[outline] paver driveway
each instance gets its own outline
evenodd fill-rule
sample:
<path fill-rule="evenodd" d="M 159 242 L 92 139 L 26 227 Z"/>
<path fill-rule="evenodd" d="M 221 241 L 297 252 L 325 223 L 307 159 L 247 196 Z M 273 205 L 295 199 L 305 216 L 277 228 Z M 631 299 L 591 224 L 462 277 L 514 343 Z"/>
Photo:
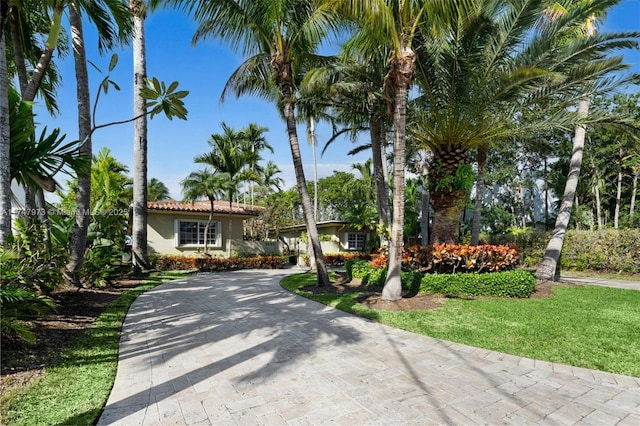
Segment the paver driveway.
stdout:
<path fill-rule="evenodd" d="M 553 424 L 640 425 L 640 379 L 517 357 L 420 336 L 347 314 L 291 294 L 279 286 L 279 281 L 292 270 L 253 270 L 222 273 L 198 274 L 164 284 L 140 296 L 131 307 L 124 325 L 116 383 L 98 425 L 196 424 L 200 425 L 277 424 L 319 425 L 324 424 L 422 424 Z"/>

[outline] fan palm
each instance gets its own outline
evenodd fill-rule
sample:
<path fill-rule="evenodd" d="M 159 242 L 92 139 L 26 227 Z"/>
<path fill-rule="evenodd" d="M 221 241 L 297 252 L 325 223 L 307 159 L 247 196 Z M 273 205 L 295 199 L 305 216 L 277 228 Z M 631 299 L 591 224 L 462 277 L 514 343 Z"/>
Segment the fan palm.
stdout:
<path fill-rule="evenodd" d="M 206 196 L 210 203 L 210 210 L 208 220 L 206 224 L 204 233 L 205 237 L 204 242 L 204 253 L 208 254 L 209 231 L 213 218 L 215 200 L 220 199 L 227 188 L 228 182 L 224 174 L 215 172 L 207 168 L 191 173 L 181 182 L 184 200 L 194 201 Z"/>
<path fill-rule="evenodd" d="M 434 153 L 434 162 L 430 172 L 430 195 L 435 215 L 431 241 L 452 242 L 457 240 L 459 218 L 473 182 L 469 151 L 490 144 L 508 141 L 517 136 L 552 129 L 570 129 L 577 123 L 584 123 L 584 115 L 566 109 L 574 104 L 583 84 L 589 83 L 589 92 L 608 91 L 621 82 L 615 78 L 600 78 L 623 68 L 620 58 L 606 57 L 618 48 L 636 45 L 630 38 L 634 34 L 607 34 L 591 39 L 574 40 L 570 43 L 561 43 L 575 29 L 576 24 L 592 14 L 595 8 L 611 6 L 615 1 L 591 2 L 541 29 L 536 26 L 545 15 L 547 2 L 520 0 L 506 3 L 498 0 L 482 0 L 475 11 L 449 22 L 449 29 L 434 42 L 425 41 L 418 50 L 419 65 L 417 79 L 423 94 L 416 102 L 422 115 L 412 130 L 414 138 Z M 541 105 L 551 106 L 545 111 L 538 111 Z"/>
<path fill-rule="evenodd" d="M 237 95 L 254 94 L 271 101 L 275 99 L 285 120 L 296 177 L 297 187 L 301 197 L 307 230 L 316 260 L 319 286 L 327 285 L 329 280 L 304 174 L 296 125 L 296 78 L 303 70 L 308 69 L 309 61 L 319 59 L 314 53 L 327 33 L 336 29 L 339 21 L 337 16 L 318 6 L 317 1 L 287 0 L 283 1 L 261 0 L 171 0 L 164 3 L 178 5 L 191 14 L 198 25 L 194 38 L 196 42 L 207 37 L 219 37 L 249 57 L 232 75 L 226 87 Z"/>

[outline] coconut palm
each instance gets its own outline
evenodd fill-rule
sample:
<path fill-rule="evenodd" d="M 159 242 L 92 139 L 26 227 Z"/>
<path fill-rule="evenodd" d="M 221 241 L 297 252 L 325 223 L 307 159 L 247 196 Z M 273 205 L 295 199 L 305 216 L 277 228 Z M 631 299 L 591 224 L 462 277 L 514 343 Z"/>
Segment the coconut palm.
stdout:
<path fill-rule="evenodd" d="M 81 14 L 81 10 L 86 12 L 91 21 L 95 23 L 98 31 L 99 46 L 100 50 L 111 47 L 128 40 L 132 30 L 132 22 L 128 3 L 124 0 L 77 1 L 77 3 L 70 0 L 67 4 L 71 29 L 76 78 L 78 103 L 78 122 L 81 157 L 88 159 L 92 158 L 92 143 L 91 136 L 94 130 L 92 124 L 92 116 L 86 53 Z M 79 285 L 79 273 L 82 266 L 87 242 L 87 232 L 90 221 L 90 217 L 86 212 L 90 211 L 91 187 L 91 178 L 89 174 L 79 174 L 75 219 L 71 241 L 71 250 L 68 262 L 63 273 L 66 280 L 75 285 Z"/>
<path fill-rule="evenodd" d="M 388 273 L 381 297 L 386 300 L 398 300 L 401 296 L 401 284 L 400 277 L 404 236 L 403 231 L 404 213 L 406 130 L 407 100 L 414 78 L 417 57 L 415 47 L 421 36 L 428 40 L 438 23 L 454 16 L 459 9 L 463 9 L 470 2 L 462 1 L 439 1 L 327 0 L 327 4 L 331 5 L 351 19 L 359 26 L 358 31 L 344 46 L 346 52 L 360 52 L 366 58 L 381 52 L 380 46 L 387 46 L 390 53 L 388 69 L 384 84 L 393 114 L 393 215 L 389 253 Z M 422 26 L 424 34 L 419 31 Z"/>
<path fill-rule="evenodd" d="M 210 210 L 208 220 L 206 224 L 204 233 L 205 237 L 204 242 L 204 253 L 208 255 L 209 229 L 213 220 L 214 206 L 214 202 L 222 197 L 227 187 L 228 182 L 225 175 L 211 170 L 205 167 L 205 169 L 191 173 L 181 182 L 184 200 L 194 201 L 204 197 L 208 199 L 210 203 Z"/>
<path fill-rule="evenodd" d="M 165 184 L 159 180 L 155 178 L 151 178 L 147 184 L 147 197 L 148 201 L 157 201 L 166 200 L 170 198 L 170 194 L 169 190 Z"/>
<path fill-rule="evenodd" d="M 338 17 L 321 7 L 317 7 L 318 2 L 293 0 L 278 1 L 266 0 L 171 0 L 164 3 L 177 5 L 192 15 L 198 25 L 194 38 L 194 42 L 211 37 L 219 37 L 234 49 L 242 51 L 249 58 L 233 73 L 226 87 L 236 95 L 254 94 L 271 101 L 275 99 L 285 120 L 296 177 L 297 186 L 301 197 L 307 230 L 316 260 L 319 286 L 327 285 L 329 280 L 303 169 L 296 124 L 296 79 L 302 71 L 309 68 L 309 61 L 318 58 L 315 51 L 328 32 L 336 29 L 339 22 Z"/>
<path fill-rule="evenodd" d="M 552 236 L 546 248 L 544 256 L 536 271 L 536 277 L 541 280 L 550 280 L 554 278 L 564 239 L 570 218 L 581 169 L 586 131 L 586 126 L 580 122 L 575 128 L 572 152 L 568 177 Z M 574 32 L 565 44 L 572 45 L 577 44 L 590 46 L 601 45 L 603 39 L 607 40 L 607 35 L 597 33 L 596 21 L 606 13 L 607 8 L 620 1 L 597 1 L 580 0 L 569 3 L 569 10 L 556 3 L 551 16 L 551 26 L 555 20 L 561 20 L 577 11 L 584 10 L 583 14 L 578 14 L 576 20 L 578 32 Z M 577 100 L 577 114 L 585 122 L 589 114 L 590 99 L 597 92 L 593 88 L 598 74 L 589 78 L 585 78 Z M 601 64 L 607 59 L 600 59 Z M 640 35 L 636 34 L 636 38 Z"/>
<path fill-rule="evenodd" d="M 134 71 L 133 87 L 134 99 L 134 116 L 139 117 L 134 121 L 133 160 L 134 167 L 133 174 L 132 239 L 132 263 L 134 270 L 149 269 L 147 234 L 147 157 L 147 118 L 145 114 L 145 100 L 140 93 L 145 85 L 146 75 L 146 60 L 144 23 L 146 15 L 146 8 L 142 0 L 129 0 L 129 5 L 133 19 L 134 30 L 133 49 L 134 57 L 133 61 Z"/>

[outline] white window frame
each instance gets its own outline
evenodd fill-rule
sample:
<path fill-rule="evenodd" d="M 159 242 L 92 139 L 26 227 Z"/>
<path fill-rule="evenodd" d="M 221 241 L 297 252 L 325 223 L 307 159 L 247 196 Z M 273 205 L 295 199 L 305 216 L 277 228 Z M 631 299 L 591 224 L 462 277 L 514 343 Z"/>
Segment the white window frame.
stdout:
<path fill-rule="evenodd" d="M 196 243 L 180 244 L 180 223 L 195 223 L 206 226 L 207 220 L 189 219 L 174 219 L 174 243 L 175 247 L 186 248 L 195 248 L 204 247 L 204 243 Z M 222 248 L 222 223 L 219 221 L 212 221 L 210 225 L 214 227 L 213 231 L 215 232 L 215 241 L 209 242 L 208 247 L 213 248 Z M 200 231 L 200 226 L 198 226 L 198 231 Z"/>
<path fill-rule="evenodd" d="M 345 234 L 345 238 L 346 246 L 347 250 L 357 251 L 361 251 L 365 249 L 367 240 L 367 234 L 363 232 L 349 232 Z M 350 243 L 351 243 L 350 238 L 355 237 L 356 247 L 352 247 Z M 358 246 L 358 243 L 361 243 L 361 246 Z"/>

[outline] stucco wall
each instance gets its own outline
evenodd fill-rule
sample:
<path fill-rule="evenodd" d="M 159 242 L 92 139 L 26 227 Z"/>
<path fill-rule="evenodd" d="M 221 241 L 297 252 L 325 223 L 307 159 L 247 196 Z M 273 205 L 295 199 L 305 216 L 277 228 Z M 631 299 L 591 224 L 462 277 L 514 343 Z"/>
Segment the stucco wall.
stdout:
<path fill-rule="evenodd" d="M 208 218 L 208 214 L 198 214 L 167 212 L 161 212 L 150 210 L 148 213 L 148 243 L 151 252 L 159 254 L 184 255 L 192 255 L 203 251 L 205 247 L 176 247 L 175 238 L 175 220 L 191 220 L 206 221 Z M 215 215 L 212 221 L 219 222 L 222 234 L 221 246 L 209 246 L 210 253 L 215 256 L 223 256 L 227 253 L 225 250 L 229 232 L 229 219 L 228 215 Z M 242 240 L 243 236 L 243 218 L 232 218 L 232 239 Z"/>

